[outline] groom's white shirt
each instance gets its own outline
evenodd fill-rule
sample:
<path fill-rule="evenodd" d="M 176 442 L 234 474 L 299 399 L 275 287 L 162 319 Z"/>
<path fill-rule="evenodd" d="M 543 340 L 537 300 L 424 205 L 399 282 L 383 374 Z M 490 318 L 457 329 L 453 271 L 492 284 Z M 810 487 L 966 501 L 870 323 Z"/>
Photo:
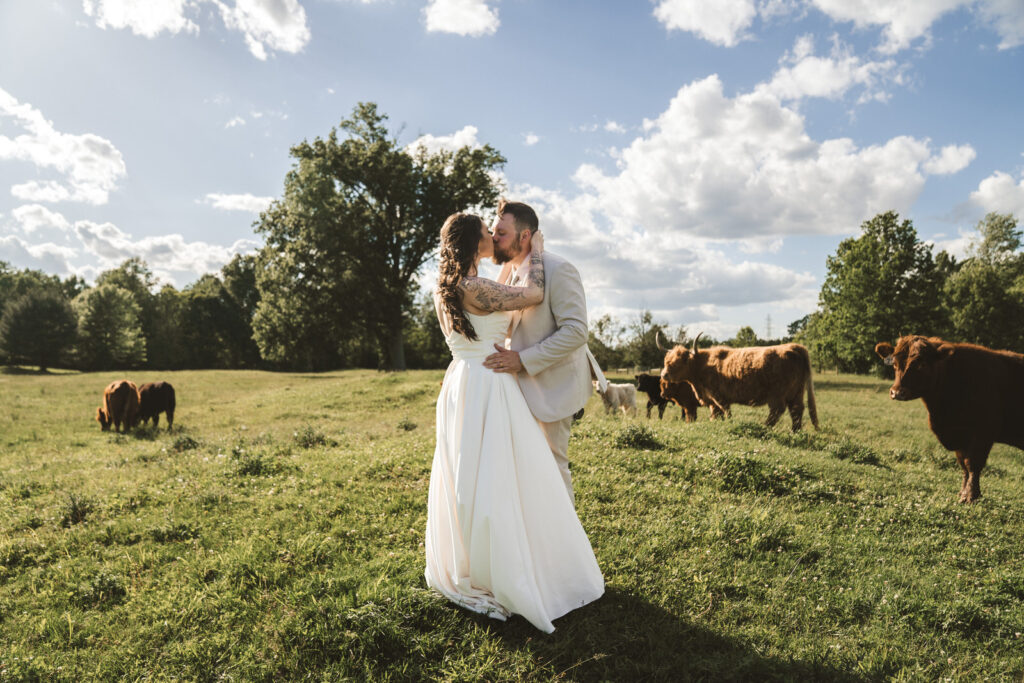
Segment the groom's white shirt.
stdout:
<path fill-rule="evenodd" d="M 586 302 L 580 275 L 574 266 L 558 255 L 545 251 L 543 255 L 545 274 L 544 301 L 540 304 L 517 312 L 512 316 L 510 337 L 506 344 L 512 350 L 518 351 L 524 370 L 518 374 L 519 383 L 532 413 L 542 422 L 553 422 L 567 418 L 584 406 L 593 391 L 592 378 L 596 378 L 603 388 L 608 382 L 586 345 L 588 337 Z M 520 269 L 515 269 L 509 277 L 509 283 L 514 281 Z M 524 271 L 529 266 L 525 261 L 521 267 Z"/>

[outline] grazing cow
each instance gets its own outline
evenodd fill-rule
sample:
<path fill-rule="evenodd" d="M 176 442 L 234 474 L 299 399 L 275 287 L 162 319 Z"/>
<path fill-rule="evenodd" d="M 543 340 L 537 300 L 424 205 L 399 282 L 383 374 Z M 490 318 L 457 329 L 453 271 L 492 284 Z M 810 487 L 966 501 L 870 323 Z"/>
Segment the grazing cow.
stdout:
<path fill-rule="evenodd" d="M 814 427 L 818 428 L 816 405 L 808 351 L 804 346 L 792 343 L 773 346 L 734 349 L 720 346 L 698 351 L 696 338 L 691 349 L 678 344 L 666 353 L 661 377 L 669 382 L 689 382 L 702 399 L 718 407 L 724 414 L 732 403 L 755 406 L 768 404 L 769 412 L 765 425 L 772 427 L 788 407 L 794 432 L 801 428 L 804 408 L 803 391 L 807 391 L 807 409 Z"/>
<path fill-rule="evenodd" d="M 959 498 L 960 502 L 972 503 L 981 497 L 980 476 L 993 444 L 997 442 L 1024 449 L 1024 355 L 1006 351 L 996 351 L 978 345 L 947 342 L 936 337 L 904 336 L 897 341 L 895 348 L 887 342 L 877 343 L 875 352 L 895 369 L 895 380 L 890 390 L 890 399 L 904 401 L 921 398 L 928 412 L 929 426 L 944 448 L 953 451 L 962 470 L 962 485 Z"/>
<path fill-rule="evenodd" d="M 608 383 L 603 393 L 596 379 L 594 385 L 597 392 L 601 397 L 605 407 L 605 414 L 611 413 L 617 408 L 622 410 L 624 415 L 629 414 L 636 416 L 637 412 L 636 399 L 636 390 L 633 384 L 618 384 Z"/>
<path fill-rule="evenodd" d="M 692 384 L 685 382 L 673 383 L 663 379 L 658 379 L 662 397 L 675 403 L 682 408 L 682 417 L 688 422 L 696 421 L 698 405 L 708 405 L 711 419 L 725 418 L 730 406 L 725 405 L 725 412 L 711 400 L 707 398 L 701 399 L 697 394 Z"/>
<path fill-rule="evenodd" d="M 102 431 L 108 431 L 112 423 L 116 431 L 122 431 L 127 432 L 136 422 L 139 410 L 139 393 L 135 384 L 127 380 L 119 380 L 111 383 L 105 388 L 103 396 L 103 404 L 97 411 L 95 419 L 100 423 Z"/>
<path fill-rule="evenodd" d="M 144 424 L 152 418 L 154 428 L 158 428 L 159 420 L 159 413 L 165 412 L 168 424 L 168 431 L 172 430 L 175 407 L 175 392 L 173 386 L 166 382 L 156 382 L 143 384 L 139 389 L 140 404 L 138 418 Z"/>

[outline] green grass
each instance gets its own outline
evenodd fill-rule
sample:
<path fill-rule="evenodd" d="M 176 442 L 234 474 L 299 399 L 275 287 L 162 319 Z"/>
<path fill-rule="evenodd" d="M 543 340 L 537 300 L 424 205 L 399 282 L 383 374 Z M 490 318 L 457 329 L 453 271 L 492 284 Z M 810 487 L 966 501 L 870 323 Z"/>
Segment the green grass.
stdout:
<path fill-rule="evenodd" d="M 0 374 L 0 680 L 164 679 L 207 680 L 918 680 L 1022 680 L 1024 661 L 1024 460 L 1020 451 L 997 445 L 982 480 L 984 498 L 973 507 L 956 504 L 960 471 L 927 429 L 924 406 L 889 402 L 884 380 L 829 374 L 815 379 L 822 430 L 791 434 L 783 421 L 771 431 L 761 425 L 768 409 L 735 407 L 731 421 L 684 423 L 674 409 L 662 422 L 607 417 L 594 397 L 570 444 L 579 512 L 607 581 L 605 597 L 556 621 L 555 634 L 543 635 L 517 616 L 505 624 L 459 609 L 426 590 L 422 575 L 427 489 L 434 437 L 433 405 L 443 373 L 353 371 L 313 375 L 212 371 L 128 374 L 135 381 L 169 380 L 178 392 L 174 432 L 102 433 L 92 419 L 102 388 L 118 374 Z"/>

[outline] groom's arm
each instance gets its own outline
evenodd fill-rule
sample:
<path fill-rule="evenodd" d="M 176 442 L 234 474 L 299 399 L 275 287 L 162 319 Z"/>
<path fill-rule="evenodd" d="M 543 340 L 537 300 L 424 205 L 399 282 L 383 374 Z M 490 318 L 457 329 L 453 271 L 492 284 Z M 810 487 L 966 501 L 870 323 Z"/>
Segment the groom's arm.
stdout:
<path fill-rule="evenodd" d="M 550 285 L 548 290 L 551 310 L 555 320 L 556 330 L 549 336 L 537 343 L 519 351 L 519 357 L 522 365 L 529 375 L 535 375 L 564 359 L 587 342 L 588 336 L 586 301 L 581 278 L 578 271 L 572 264 L 564 263 L 560 267 L 549 273 Z"/>

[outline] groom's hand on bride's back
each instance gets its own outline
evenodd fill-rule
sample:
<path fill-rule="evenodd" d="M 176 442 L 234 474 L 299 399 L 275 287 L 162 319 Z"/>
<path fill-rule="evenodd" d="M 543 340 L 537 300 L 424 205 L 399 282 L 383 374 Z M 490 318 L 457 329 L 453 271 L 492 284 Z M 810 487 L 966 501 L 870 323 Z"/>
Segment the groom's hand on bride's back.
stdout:
<path fill-rule="evenodd" d="M 493 344 L 496 352 L 486 357 L 483 364 L 484 366 L 496 372 L 504 372 L 514 374 L 518 373 L 523 367 L 519 355 L 517 351 L 508 350 L 497 344 Z"/>

